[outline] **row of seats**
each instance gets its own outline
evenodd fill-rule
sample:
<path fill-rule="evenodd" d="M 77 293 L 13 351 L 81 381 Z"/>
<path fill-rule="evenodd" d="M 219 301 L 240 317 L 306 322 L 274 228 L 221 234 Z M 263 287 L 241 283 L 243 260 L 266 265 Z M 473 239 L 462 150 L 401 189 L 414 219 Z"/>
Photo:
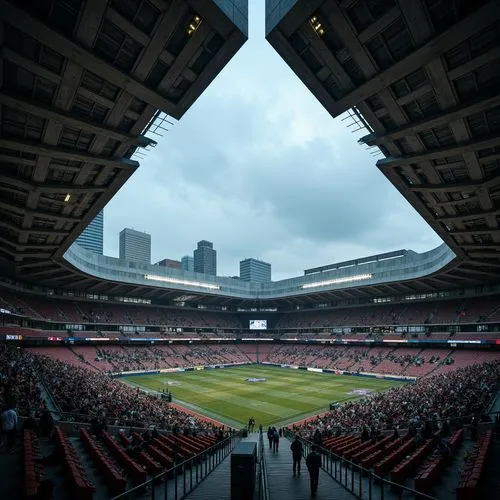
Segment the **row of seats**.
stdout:
<path fill-rule="evenodd" d="M 429 439 L 415 450 L 411 455 L 407 456 L 401 461 L 394 466 L 390 472 L 390 477 L 393 482 L 401 483 L 408 477 L 414 475 L 417 469 L 434 447 L 434 439 Z"/>
<path fill-rule="evenodd" d="M 487 430 L 482 436 L 474 448 L 464 470 L 463 471 L 456 492 L 456 496 L 457 500 L 473 500 L 479 497 L 479 491 L 481 479 L 484 473 L 487 458 L 491 448 L 493 435 L 491 430 Z"/>
<path fill-rule="evenodd" d="M 65 469 L 69 477 L 69 483 L 71 484 L 72 490 L 75 500 L 91 500 L 95 491 L 95 488 L 88 478 L 86 473 L 73 447 L 64 433 L 59 427 L 55 427 L 55 433 L 56 445 L 59 452 L 62 456 Z"/>
<path fill-rule="evenodd" d="M 90 435 L 86 429 L 80 427 L 80 436 L 87 452 L 92 458 L 98 469 L 104 477 L 106 484 L 113 495 L 118 495 L 127 489 L 127 483 L 126 479 L 109 458 Z"/>
<path fill-rule="evenodd" d="M 23 452 L 24 474 L 24 480 L 25 494 L 27 499 L 32 499 L 37 498 L 39 487 L 43 479 L 43 467 L 40 462 L 41 455 L 40 454 L 38 439 L 33 430 L 25 429 L 23 436 Z"/>
<path fill-rule="evenodd" d="M 126 472 L 132 476 L 134 483 L 141 484 L 145 482 L 147 478 L 146 471 L 126 454 L 125 450 L 116 443 L 111 436 L 106 431 L 102 431 L 102 438 L 108 449 L 119 464 L 123 467 Z"/>
<path fill-rule="evenodd" d="M 247 327 L 247 321 L 241 321 L 237 313 L 168 308 L 150 305 L 103 302 L 80 301 L 43 296 L 19 294 L 5 290 L 0 290 L 0 306 L 14 313 L 35 319 L 71 323 L 105 324 L 203 328 L 239 329 Z M 366 326 L 471 323 L 490 321 L 497 321 L 500 314 L 500 298 L 496 296 L 461 298 L 436 301 L 373 305 L 325 310 L 297 311 L 284 313 L 278 320 L 275 327 L 281 329 L 321 328 L 335 326 Z"/>
<path fill-rule="evenodd" d="M 399 447 L 395 449 L 388 454 L 384 453 L 385 456 L 379 462 L 375 463 L 373 469 L 376 475 L 380 476 L 384 476 L 392 469 L 397 465 L 402 458 L 412 452 L 415 447 L 415 442 L 411 439 L 406 441 Z"/>
<path fill-rule="evenodd" d="M 433 486 L 438 483 L 443 470 L 446 465 L 446 459 L 442 456 L 434 456 L 422 465 L 415 476 L 415 489 L 423 493 L 429 494 Z M 449 440 L 448 445 L 452 453 L 457 450 L 457 449 L 462 442 L 464 437 L 464 433 L 463 429 L 459 429 L 453 433 Z"/>

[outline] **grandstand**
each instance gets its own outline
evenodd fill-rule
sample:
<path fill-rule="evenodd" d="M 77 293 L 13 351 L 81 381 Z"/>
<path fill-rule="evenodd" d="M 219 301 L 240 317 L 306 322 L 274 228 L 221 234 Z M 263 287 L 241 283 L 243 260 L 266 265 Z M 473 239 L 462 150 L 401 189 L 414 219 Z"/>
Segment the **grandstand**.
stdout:
<path fill-rule="evenodd" d="M 240 440 L 262 440 L 256 433 L 246 438 L 222 416 L 175 400 L 175 391 L 155 393 L 124 384 L 119 375 L 179 373 L 245 365 L 254 370 L 265 364 L 306 376 L 310 370 L 341 377 L 363 391 L 363 380 L 396 380 L 410 383 L 342 404 L 337 401 L 297 422 L 276 421 L 283 438 L 290 432 L 299 435 L 307 451 L 312 441 L 321 446 L 324 459 L 319 496 L 346 498 L 384 497 L 415 496 L 432 499 L 498 498 L 500 354 L 499 214 L 498 209 L 500 6 L 497 1 L 406 0 L 286 0 L 266 2 L 266 38 L 333 117 L 348 111 L 349 119 L 367 132 L 361 142 L 381 152 L 377 166 L 444 241 L 442 245 L 425 253 L 401 250 L 307 270 L 303 276 L 260 285 L 144 264 L 134 267 L 116 258 L 94 255 L 74 241 L 139 166 L 134 153 L 155 146 L 155 134 L 168 119 L 180 119 L 247 40 L 248 2 L 215 0 L 40 0 L 36 2 L 0 1 L 0 399 L 3 412 L 13 408 L 19 416 L 19 433 L 2 432 L 0 498 L 7 498 L 155 498 L 229 498 L 229 455 Z M 287 441 L 278 455 L 259 445 L 258 499 L 306 498 L 306 481 L 292 483 Z M 250 320 L 267 320 L 266 331 L 250 330 Z"/>

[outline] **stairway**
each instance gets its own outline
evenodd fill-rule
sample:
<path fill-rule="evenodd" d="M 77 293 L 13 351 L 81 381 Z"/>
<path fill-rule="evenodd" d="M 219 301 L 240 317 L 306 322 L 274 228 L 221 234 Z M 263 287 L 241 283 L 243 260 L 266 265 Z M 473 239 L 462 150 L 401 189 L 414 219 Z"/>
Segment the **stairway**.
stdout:
<path fill-rule="evenodd" d="M 304 459 L 301 463 L 301 475 L 295 476 L 292 475 L 292 469 L 293 463 L 290 448 L 290 441 L 285 438 L 281 438 L 279 452 L 274 452 L 269 448 L 267 439 L 265 439 L 265 456 L 270 497 L 270 500 L 303 500 L 310 497 L 310 491 L 309 476 Z M 322 469 L 319 476 L 318 489 L 316 498 L 320 499 L 351 500 L 357 498 L 345 489 Z"/>

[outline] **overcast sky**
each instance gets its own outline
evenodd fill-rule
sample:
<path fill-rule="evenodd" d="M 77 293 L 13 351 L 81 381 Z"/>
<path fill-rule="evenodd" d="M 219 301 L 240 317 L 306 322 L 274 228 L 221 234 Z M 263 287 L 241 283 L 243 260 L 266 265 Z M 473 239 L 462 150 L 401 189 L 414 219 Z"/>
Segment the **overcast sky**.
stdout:
<path fill-rule="evenodd" d="M 105 255 L 118 256 L 118 232 L 126 226 L 152 234 L 152 262 L 167 258 L 179 259 L 193 250 L 200 239 L 213 241 L 218 254 L 218 275 L 239 275 L 239 260 L 248 257 L 260 258 L 271 263 L 273 280 L 300 275 L 307 268 L 403 248 L 424 251 L 437 246 L 441 241 L 375 166 L 376 158 L 356 142 L 359 134 L 353 134 L 339 118 L 332 119 L 264 38 L 264 0 L 251 1 L 249 40 L 180 121 L 176 123 L 141 163 L 141 167 L 105 208 Z"/>

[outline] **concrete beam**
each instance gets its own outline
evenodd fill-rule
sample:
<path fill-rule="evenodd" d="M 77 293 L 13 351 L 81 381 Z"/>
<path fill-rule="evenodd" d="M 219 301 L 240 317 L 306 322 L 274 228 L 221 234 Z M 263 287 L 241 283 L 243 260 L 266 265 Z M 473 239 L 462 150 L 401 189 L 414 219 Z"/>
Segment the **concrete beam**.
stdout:
<path fill-rule="evenodd" d="M 372 38 L 378 34 L 399 18 L 400 14 L 400 10 L 396 6 L 390 9 L 373 23 L 359 33 L 358 37 L 360 42 L 364 44 Z"/>
<path fill-rule="evenodd" d="M 66 231 L 56 231 L 52 229 L 32 228 L 22 228 L 0 220 L 0 226 L 19 234 L 33 234 L 51 235 L 53 234 L 66 235 L 70 232 Z M 25 244 L 21 244 L 22 247 Z"/>
<path fill-rule="evenodd" d="M 28 101 L 4 93 L 0 93 L 0 102 L 18 110 L 48 119 L 60 124 L 69 126 L 101 136 L 105 136 L 127 144 L 144 147 L 155 141 L 143 136 L 134 136 L 83 120 L 79 118 L 74 118 L 71 114 L 60 111 L 55 111 L 54 109 L 35 103 L 35 101 Z"/>
<path fill-rule="evenodd" d="M 478 68 L 487 64 L 495 63 L 498 64 L 496 60 L 500 58 L 500 47 L 496 46 L 488 51 L 465 63 L 449 71 L 448 71 L 447 75 L 450 80 L 454 80 L 464 75 L 473 71 Z"/>
<path fill-rule="evenodd" d="M 437 201 L 431 204 L 435 207 L 444 207 L 460 205 L 461 204 L 471 202 L 477 202 L 478 198 L 477 195 L 472 195 L 465 199 L 456 200 L 438 201 Z"/>
<path fill-rule="evenodd" d="M 56 193 L 68 193 L 72 194 L 79 193 L 97 193 L 104 192 L 106 188 L 91 186 L 76 186 L 72 184 L 56 183 L 48 183 L 44 182 L 39 184 L 37 183 L 3 174 L 4 175 L 0 175 L 0 182 L 17 187 L 28 192 L 33 191 Z"/>
<path fill-rule="evenodd" d="M 108 7 L 105 13 L 104 17 L 119 28 L 133 39 L 144 47 L 148 45 L 151 40 L 148 35 L 147 35 L 135 26 L 129 21 L 111 7 Z"/>
<path fill-rule="evenodd" d="M 467 17 L 414 51 L 406 57 L 367 82 L 361 85 L 352 92 L 338 100 L 330 111 L 334 116 L 338 116 L 361 100 L 364 100 L 388 87 L 398 79 L 439 57 L 445 52 L 458 44 L 465 38 L 481 30 L 500 18 L 500 10 L 495 2 L 490 2 Z"/>
<path fill-rule="evenodd" d="M 99 58 L 81 44 L 73 41 L 55 31 L 6 0 L 0 0 L 0 11 L 7 22 L 23 32 L 28 32 L 38 41 L 48 46 L 56 47 L 58 52 L 69 60 L 96 74 L 105 75 L 108 81 L 160 109 L 165 112 L 170 114 L 174 106 L 172 102 L 148 88 L 144 84 L 125 74 L 112 65 Z"/>
<path fill-rule="evenodd" d="M 349 76 L 326 44 L 318 36 L 308 24 L 301 27 L 298 32 L 313 49 L 329 70 L 330 73 L 334 75 L 335 78 L 341 87 L 347 90 L 352 90 L 354 86 Z"/>
<path fill-rule="evenodd" d="M 136 161 L 125 158 L 112 158 L 80 152 L 75 152 L 70 149 L 39 144 L 33 142 L 20 139 L 10 139 L 0 138 L 0 147 L 3 147 L 20 151 L 56 159 L 81 161 L 123 169 L 137 168 L 140 164 Z"/>
<path fill-rule="evenodd" d="M 56 213 L 42 211 L 38 209 L 32 209 L 25 207 L 18 206 L 13 204 L 0 201 L 0 207 L 13 212 L 23 215 L 29 214 L 33 216 L 45 219 L 49 219 L 67 222 L 72 223 L 78 223 L 80 219 L 74 217 L 61 215 Z"/>
<path fill-rule="evenodd" d="M 237 52 L 244 42 L 245 38 L 243 34 L 235 28 L 229 36 L 223 46 L 214 56 L 207 65 L 203 71 L 185 93 L 175 107 L 174 112 L 169 114 L 177 119 L 180 119 L 197 97 L 205 90 L 215 77 L 225 66 L 232 57 Z"/>
<path fill-rule="evenodd" d="M 181 0 L 173 0 L 169 5 L 167 10 L 164 13 L 153 36 L 145 48 L 141 58 L 134 71 L 134 75 L 140 80 L 145 80 L 156 62 L 159 58 L 167 42 L 185 14 L 187 10 L 185 2 Z"/>
<path fill-rule="evenodd" d="M 449 123 L 449 122 L 463 118 L 478 112 L 485 111 L 500 104 L 500 95 L 496 95 L 491 97 L 483 97 L 476 101 L 447 110 L 432 117 L 413 122 L 405 126 L 394 129 L 384 134 L 372 134 L 363 137 L 359 140 L 371 146 L 383 144 L 387 141 L 393 141 L 399 139 L 408 135 L 413 134 L 432 128 L 441 126 Z"/>
<path fill-rule="evenodd" d="M 465 214 L 466 213 L 459 213 L 455 215 L 449 216 L 441 216 L 435 217 L 435 220 L 439 222 L 449 222 L 470 220 L 471 219 L 484 218 L 489 215 L 497 216 L 500 215 L 500 210 L 492 210 L 490 211 L 478 211 Z"/>
<path fill-rule="evenodd" d="M 293 33 L 297 31 L 302 24 L 306 23 L 317 10 L 321 7 L 325 0 L 308 0 L 306 1 L 298 1 L 287 15 L 285 15 L 278 25 L 279 26 L 272 31 L 280 30 L 286 38 L 289 38 Z"/>
<path fill-rule="evenodd" d="M 419 163 L 424 161 L 442 158 L 448 156 L 462 155 L 469 152 L 474 152 L 478 150 L 494 147 L 500 144 L 500 137 L 497 136 L 484 139 L 471 141 L 453 146 L 441 148 L 438 148 L 421 153 L 392 158 L 386 158 L 378 161 L 376 166 L 383 167 L 393 167 L 413 163 Z"/>
<path fill-rule="evenodd" d="M 198 29 L 193 33 L 181 52 L 170 67 L 158 85 L 157 90 L 163 93 L 167 92 L 171 88 L 182 73 L 183 70 L 186 65 L 194 56 L 212 31 L 211 27 L 206 23 L 202 22 Z"/>
<path fill-rule="evenodd" d="M 4 244 L 12 246 L 22 251 L 26 249 L 33 250 L 38 249 L 44 251 L 49 249 L 53 250 L 57 249 L 58 245 L 35 244 L 20 244 L 16 241 L 12 241 L 0 236 L 0 242 Z"/>

